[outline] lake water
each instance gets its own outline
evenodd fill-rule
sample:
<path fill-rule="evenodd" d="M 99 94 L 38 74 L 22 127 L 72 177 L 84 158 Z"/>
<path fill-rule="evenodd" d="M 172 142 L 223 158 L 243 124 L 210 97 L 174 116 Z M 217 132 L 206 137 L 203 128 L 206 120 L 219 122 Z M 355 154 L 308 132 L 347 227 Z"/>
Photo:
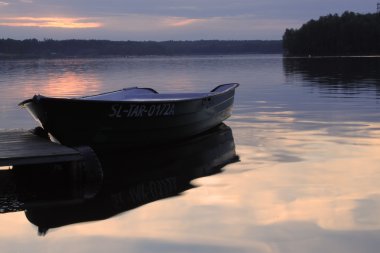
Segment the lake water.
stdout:
<path fill-rule="evenodd" d="M 230 163 L 208 177 L 192 176 L 190 185 L 177 192 L 177 197 L 157 189 L 157 185 L 170 187 L 171 181 L 151 183 L 161 199 L 156 201 L 153 196 L 143 205 L 120 212 L 105 220 L 80 222 L 81 208 L 71 219 L 48 231 L 45 236 L 38 236 L 38 227 L 27 220 L 28 211 L 5 212 L 0 215 L 1 252 L 235 252 L 346 252 L 379 252 L 380 242 L 380 57 L 310 58 L 283 58 L 279 55 L 230 56 L 148 57 L 105 59 L 23 60 L 0 62 L 0 128 L 33 128 L 36 124 L 30 115 L 16 104 L 36 94 L 70 97 L 91 94 L 133 86 L 150 87 L 162 92 L 191 91 L 207 91 L 222 83 L 239 82 L 240 86 L 236 92 L 233 116 L 224 123 L 232 130 L 236 152 L 241 162 Z M 166 150 L 156 153 L 167 157 L 176 165 L 181 156 L 175 151 Z M 45 214 L 52 217 L 77 212 L 62 207 Z M 199 156 L 211 149 L 202 143 L 192 146 L 195 156 Z M 90 207 L 88 216 L 103 208 L 94 204 Z M 181 166 L 187 168 L 186 164 L 178 164 L 178 175 L 182 177 Z M 140 160 L 153 159 L 149 153 Z M 188 154 L 186 162 L 193 159 Z M 154 159 L 151 166 L 156 166 Z"/>

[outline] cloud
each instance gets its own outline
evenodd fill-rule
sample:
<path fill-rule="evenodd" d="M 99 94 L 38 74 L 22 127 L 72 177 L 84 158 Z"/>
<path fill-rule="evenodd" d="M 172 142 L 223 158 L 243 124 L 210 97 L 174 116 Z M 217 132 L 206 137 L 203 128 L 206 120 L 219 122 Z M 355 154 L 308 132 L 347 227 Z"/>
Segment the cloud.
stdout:
<path fill-rule="evenodd" d="M 76 18 L 54 17 L 10 17 L 8 18 L 0 18 L 0 26 L 23 27 L 35 27 L 50 28 L 48 27 L 61 28 L 80 29 L 87 28 L 97 28 L 102 27 L 102 23 L 96 22 L 92 22 L 88 21 L 88 18 Z"/>
<path fill-rule="evenodd" d="M 211 39 L 280 39 L 285 29 L 291 27 L 299 27 L 303 22 L 297 20 L 281 19 L 266 19 L 255 15 L 225 16 L 196 18 L 180 16 L 159 15 L 126 14 L 103 16 L 84 16 L 70 17 L 69 14 L 60 16 L 58 15 L 53 17 L 46 15 L 37 16 L 33 15 L 0 17 L 0 33 L 6 34 L 6 36 L 19 39 L 23 39 L 31 37 L 40 39 L 44 38 L 63 39 L 67 38 L 84 39 L 136 40 L 186 40 Z"/>
<path fill-rule="evenodd" d="M 204 19 L 186 18 L 172 17 L 168 17 L 165 23 L 169 26 L 179 27 L 184 26 L 186 26 L 196 23 L 198 23 L 206 20 Z"/>
<path fill-rule="evenodd" d="M 134 14 L 128 14 L 126 15 L 112 16 L 104 17 L 100 20 L 104 23 L 103 32 L 109 31 L 114 33 L 118 33 L 118 39 L 124 40 L 126 39 L 149 40 L 179 40 L 216 39 L 280 39 L 285 29 L 289 27 L 298 26 L 302 23 L 296 20 L 270 19 L 263 19 L 253 15 L 231 16 L 224 16 L 204 18 L 195 18 L 175 16 L 146 15 Z"/>
<path fill-rule="evenodd" d="M 297 0 L 282 1 L 266 0 L 238 0 L 234 1 L 226 0 L 194 0 L 190 1 L 180 0 L 83 0 L 79 1 L 73 0 L 58 1 L 46 0 L 0 0 L 0 32 L 6 37 L 24 38 L 31 37 L 43 38 L 47 36 L 57 38 L 84 38 L 122 40 L 126 39 L 135 40 L 166 40 L 170 39 L 179 40 L 214 39 L 280 39 L 286 28 L 297 28 L 310 19 L 331 13 L 341 13 L 345 10 L 364 12 L 375 11 L 375 4 L 369 0 L 364 0 L 359 3 L 354 0 L 347 0 L 343 6 L 340 1 L 314 0 L 305 1 Z M 54 20 L 5 20 L 4 17 L 38 17 L 42 19 L 46 17 L 58 17 Z M 77 18 L 75 17 L 92 17 L 90 18 Z M 72 28 L 70 29 L 55 29 L 58 28 Z M 78 28 L 91 28 L 86 30 Z M 74 17 L 70 21 L 68 17 Z M 79 34 L 74 31 L 81 31 Z"/>

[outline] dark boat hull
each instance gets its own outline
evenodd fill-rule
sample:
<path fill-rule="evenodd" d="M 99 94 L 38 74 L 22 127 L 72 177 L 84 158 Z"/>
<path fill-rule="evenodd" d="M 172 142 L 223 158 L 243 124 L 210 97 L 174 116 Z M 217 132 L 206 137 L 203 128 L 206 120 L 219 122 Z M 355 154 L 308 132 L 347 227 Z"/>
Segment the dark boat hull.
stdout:
<path fill-rule="evenodd" d="M 160 144 L 197 135 L 219 124 L 231 115 L 235 90 L 234 88 L 222 93 L 200 99 L 161 101 L 107 101 L 76 99 L 55 98 L 36 96 L 22 103 L 41 124 L 43 128 L 62 144 L 70 146 L 77 145 L 89 145 L 93 147 L 108 145 L 150 145 L 154 143 Z"/>

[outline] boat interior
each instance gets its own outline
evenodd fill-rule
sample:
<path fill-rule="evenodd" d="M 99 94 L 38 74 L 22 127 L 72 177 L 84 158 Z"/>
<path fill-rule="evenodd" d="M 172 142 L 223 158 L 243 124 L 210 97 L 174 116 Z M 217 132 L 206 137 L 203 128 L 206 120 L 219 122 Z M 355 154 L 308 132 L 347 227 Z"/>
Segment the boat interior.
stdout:
<path fill-rule="evenodd" d="M 230 84 L 225 84 L 217 86 L 216 88 L 209 92 L 201 93 L 157 93 L 154 89 L 148 88 L 139 88 L 137 87 L 127 88 L 115 91 L 91 96 L 82 97 L 79 99 L 91 100 L 114 101 L 144 101 L 148 100 L 153 101 L 161 101 L 166 100 L 173 101 L 182 100 L 197 99 L 215 95 L 226 91 L 237 86 L 237 84 L 234 83 Z"/>

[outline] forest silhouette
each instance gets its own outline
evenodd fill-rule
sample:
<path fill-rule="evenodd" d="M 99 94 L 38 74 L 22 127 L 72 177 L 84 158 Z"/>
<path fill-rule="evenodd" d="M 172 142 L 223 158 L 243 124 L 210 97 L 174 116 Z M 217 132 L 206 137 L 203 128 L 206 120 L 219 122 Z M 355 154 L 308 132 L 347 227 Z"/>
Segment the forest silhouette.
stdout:
<path fill-rule="evenodd" d="M 48 58 L 71 57 L 97 57 L 120 56 L 166 55 L 206 55 L 229 54 L 282 53 L 282 42 L 279 40 L 243 40 L 239 41 L 235 40 L 209 40 L 187 41 L 164 41 L 160 42 L 154 41 L 120 41 L 98 40 L 59 40 L 47 39 L 40 41 L 36 39 L 17 40 L 11 39 L 0 39 L 0 58 Z"/>
<path fill-rule="evenodd" d="M 332 56 L 337 55 L 380 55 L 380 13 L 366 14 L 362 14 L 346 11 L 342 15 L 334 14 L 320 17 L 318 20 L 310 20 L 298 29 L 286 29 L 283 38 L 283 43 L 284 53 L 291 56 L 326 55 Z"/>

